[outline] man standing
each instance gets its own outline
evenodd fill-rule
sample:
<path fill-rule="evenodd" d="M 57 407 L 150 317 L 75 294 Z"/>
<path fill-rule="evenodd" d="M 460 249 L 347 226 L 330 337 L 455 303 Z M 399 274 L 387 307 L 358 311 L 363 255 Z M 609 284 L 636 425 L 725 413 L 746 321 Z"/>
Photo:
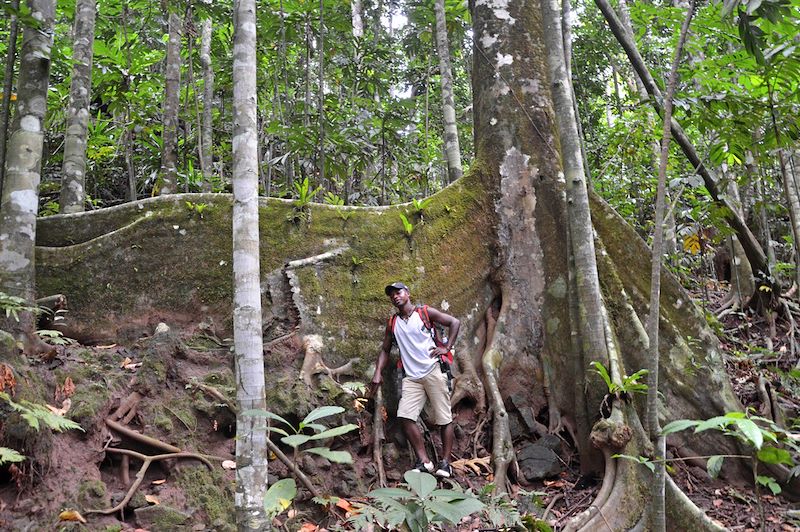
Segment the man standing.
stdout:
<path fill-rule="evenodd" d="M 403 429 L 417 456 L 416 471 L 434 473 L 441 477 L 452 477 L 452 470 L 449 461 L 454 439 L 448 377 L 442 371 L 440 363 L 443 356 L 449 352 L 458 335 L 460 321 L 452 316 L 433 308 L 425 307 L 429 324 L 423 320 L 423 310 L 411 303 L 408 286 L 401 282 L 396 282 L 385 287 L 385 292 L 397 310 L 396 316 L 387 327 L 369 392 L 373 396 L 382 381 L 382 371 L 387 362 L 392 344 L 397 342 L 405 375 L 402 382 L 401 398 L 398 406 L 397 417 L 401 419 Z M 443 458 L 436 468 L 427 455 L 422 434 L 416 422 L 427 400 L 431 401 L 434 413 L 434 423 L 440 427 L 443 450 Z M 434 323 L 448 327 L 447 343 L 437 347 L 433 335 Z"/>

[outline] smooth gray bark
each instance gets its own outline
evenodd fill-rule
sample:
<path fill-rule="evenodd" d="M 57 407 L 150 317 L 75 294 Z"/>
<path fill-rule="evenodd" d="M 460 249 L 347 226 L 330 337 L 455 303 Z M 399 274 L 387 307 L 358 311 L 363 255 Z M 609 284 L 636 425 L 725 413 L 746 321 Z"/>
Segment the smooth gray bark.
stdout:
<path fill-rule="evenodd" d="M 361 0 L 351 0 L 352 29 L 353 37 L 357 39 L 362 38 L 364 34 L 364 29 L 362 15 L 362 4 Z"/>
<path fill-rule="evenodd" d="M 201 27 L 201 38 L 200 57 L 203 79 L 203 98 L 202 121 L 200 136 L 201 140 L 201 158 L 204 175 L 203 186 L 203 191 L 211 192 L 211 180 L 213 176 L 213 115 L 214 73 L 210 53 L 212 33 L 212 20 L 208 18 L 203 20 Z"/>
<path fill-rule="evenodd" d="M 162 123 L 163 131 L 162 135 L 163 143 L 161 165 L 161 186 L 158 194 L 169 194 L 177 192 L 177 160 L 179 96 L 181 65 L 180 51 L 183 20 L 177 12 L 170 10 L 168 18 L 168 39 L 165 63 L 165 91 Z"/>
<path fill-rule="evenodd" d="M 235 501 L 237 526 L 239 530 L 265 530 L 270 528 L 270 521 L 264 509 L 263 499 L 267 489 L 267 426 L 265 417 L 248 414 L 251 409 L 266 409 L 263 349 L 259 245 L 257 119 L 256 62 L 256 35 L 255 0 L 234 0 L 233 99 L 234 129 L 232 142 L 233 152 L 233 179 L 234 205 L 233 209 L 234 335 L 238 405 L 236 447 L 237 464 Z"/>
<path fill-rule="evenodd" d="M 584 170 L 581 145 L 565 54 L 561 11 L 557 0 L 542 0 L 542 14 L 551 92 L 560 146 L 561 164 L 567 192 L 567 225 L 569 233 L 570 251 L 575 271 L 574 296 L 577 300 L 578 320 L 578 329 L 580 333 L 580 347 L 583 359 L 582 367 L 588 367 L 592 361 L 598 361 L 607 367 L 609 358 L 603 317 L 604 309 L 595 257 L 594 237 L 589 204 L 586 176 Z M 585 448 L 581 458 L 581 469 L 587 472 L 600 467 L 596 453 Z M 602 400 L 603 390 L 595 386 L 596 393 L 589 393 L 589 404 L 599 404 Z M 582 440 L 589 440 L 588 423 L 578 426 L 578 437 Z M 588 418 L 588 412 L 580 412 L 581 416 Z M 585 389 L 593 389 L 588 381 Z"/>
<path fill-rule="evenodd" d="M 35 238 L 44 133 L 55 8 L 54 0 L 28 0 L 27 4 L 33 18 L 41 22 L 40 28 L 24 27 L 20 61 L 17 106 L 9 140 L 6 165 L 7 172 L 0 203 L 0 291 L 25 299 L 32 306 L 35 301 Z M 15 335 L 26 342 L 26 347 L 31 345 L 35 320 L 29 311 L 20 314 L 20 321 L 5 323 Z"/>
<path fill-rule="evenodd" d="M 10 120 L 10 106 L 16 58 L 18 31 L 19 26 L 17 16 L 12 14 L 9 23 L 9 36 L 5 67 L 2 100 L 0 104 L 0 195 L 2 191 L 5 173 L 6 151 L 8 128 Z M 10 7 L 16 11 L 19 7 L 19 0 L 13 0 Z"/>
<path fill-rule="evenodd" d="M 86 170 L 86 153 L 92 89 L 92 67 L 96 9 L 95 0 L 76 0 L 73 42 L 73 66 L 68 107 L 60 199 L 60 213 L 83 212 L 86 198 L 85 186 Z"/>
<path fill-rule="evenodd" d="M 453 87 L 453 78 L 449 48 L 444 0 L 434 0 L 434 6 L 436 21 L 436 39 L 439 63 L 444 124 L 444 147 L 447 165 L 448 182 L 452 182 L 461 177 L 463 173 L 456 118 Z"/>

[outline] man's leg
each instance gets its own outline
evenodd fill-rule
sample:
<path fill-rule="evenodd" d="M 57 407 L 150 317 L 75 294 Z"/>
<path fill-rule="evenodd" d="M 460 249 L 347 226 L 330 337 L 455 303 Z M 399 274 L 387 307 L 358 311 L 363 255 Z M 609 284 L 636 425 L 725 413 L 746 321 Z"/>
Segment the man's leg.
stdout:
<path fill-rule="evenodd" d="M 454 429 L 452 421 L 450 424 L 444 425 L 440 427 L 440 431 L 443 447 L 443 459 L 449 461 L 451 455 L 454 439 Z"/>
<path fill-rule="evenodd" d="M 409 419 L 403 418 L 402 421 L 402 426 L 405 434 L 416 454 L 418 459 L 425 464 L 430 462 L 426 451 L 422 434 L 416 422 Z"/>

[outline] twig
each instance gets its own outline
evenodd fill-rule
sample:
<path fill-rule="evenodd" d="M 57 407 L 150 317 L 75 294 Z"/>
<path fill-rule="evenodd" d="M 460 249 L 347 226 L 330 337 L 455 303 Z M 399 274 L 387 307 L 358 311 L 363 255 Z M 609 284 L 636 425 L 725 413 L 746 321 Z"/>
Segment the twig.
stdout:
<path fill-rule="evenodd" d="M 563 494 L 559 493 L 555 494 L 553 498 L 544 511 L 541 518 L 542 521 L 546 521 L 548 515 L 557 502 L 563 498 Z"/>
<path fill-rule="evenodd" d="M 202 456 L 195 453 L 187 452 L 179 452 L 150 456 L 134 451 L 126 449 L 108 448 L 107 452 L 114 454 L 119 454 L 123 455 L 123 462 L 125 457 L 133 457 L 142 461 L 143 463 L 136 475 L 136 479 L 129 489 L 122 501 L 114 507 L 100 510 L 90 510 L 86 511 L 87 514 L 96 513 L 107 515 L 123 510 L 145 478 L 146 471 L 153 462 L 168 459 L 190 458 L 198 460 L 204 463 L 211 470 L 213 467 L 210 462 Z"/>
<path fill-rule="evenodd" d="M 373 419 L 373 458 L 378 473 L 379 483 L 382 488 L 387 486 L 387 480 L 382 457 L 382 443 L 385 439 L 385 429 L 383 421 L 383 415 L 384 403 L 381 388 L 378 387 L 375 398 L 375 405 Z"/>

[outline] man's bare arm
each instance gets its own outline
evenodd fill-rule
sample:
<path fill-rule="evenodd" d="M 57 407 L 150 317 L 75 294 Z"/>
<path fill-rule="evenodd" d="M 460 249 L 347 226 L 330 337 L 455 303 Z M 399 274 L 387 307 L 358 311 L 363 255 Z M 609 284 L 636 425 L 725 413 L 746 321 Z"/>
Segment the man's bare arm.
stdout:
<path fill-rule="evenodd" d="M 457 318 L 431 307 L 428 307 L 428 313 L 431 321 L 442 325 L 448 327 L 448 340 L 445 348 L 445 352 L 450 350 L 455 343 L 459 333 L 460 327 L 460 322 Z"/>

